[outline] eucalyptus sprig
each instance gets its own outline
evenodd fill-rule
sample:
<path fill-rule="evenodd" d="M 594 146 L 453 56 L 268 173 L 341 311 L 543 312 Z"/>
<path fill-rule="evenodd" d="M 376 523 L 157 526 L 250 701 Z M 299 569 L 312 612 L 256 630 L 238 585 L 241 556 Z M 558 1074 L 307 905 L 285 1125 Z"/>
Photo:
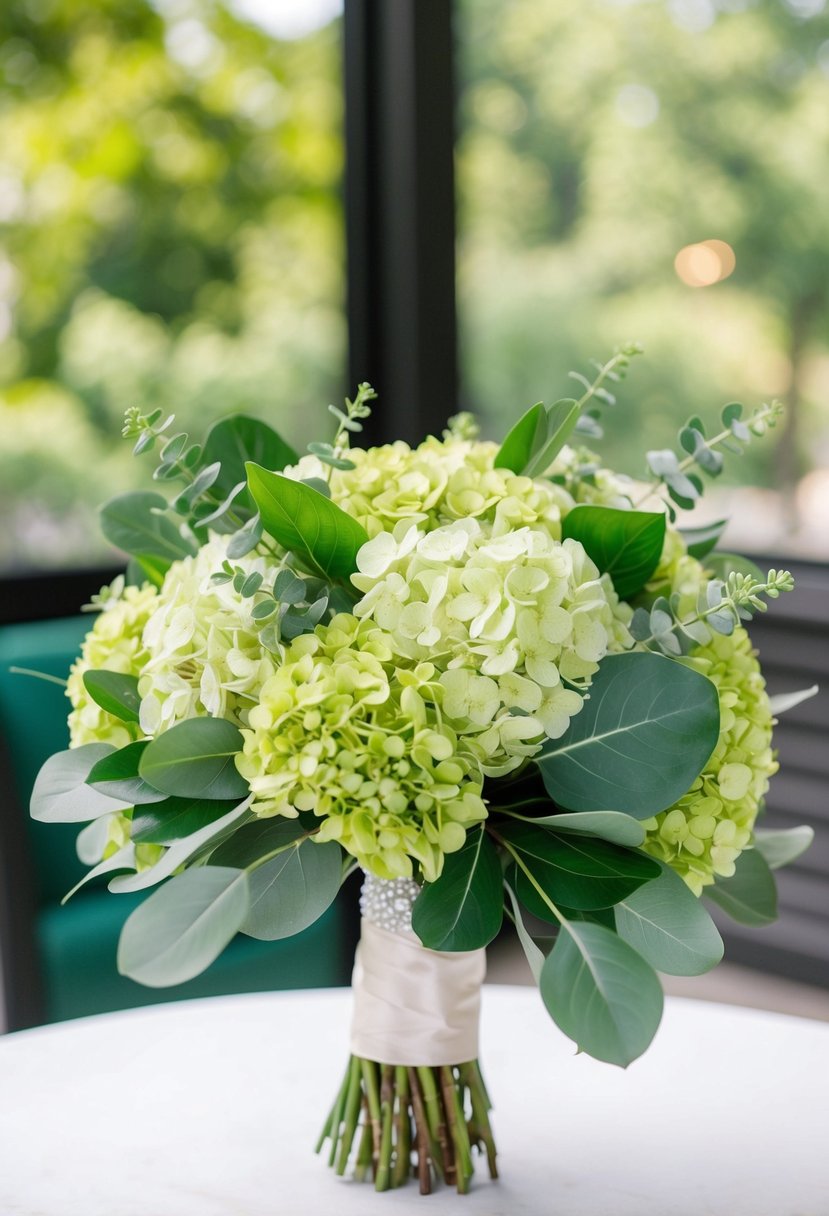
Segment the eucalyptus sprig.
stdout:
<path fill-rule="evenodd" d="M 606 406 L 616 405 L 616 396 L 605 387 L 606 382 L 619 383 L 625 376 L 632 358 L 643 353 L 643 347 L 637 343 L 629 343 L 619 348 L 604 364 L 595 359 L 590 362 L 596 373 L 592 381 L 579 372 L 571 370 L 568 375 L 584 387 L 584 393 L 577 403 L 580 413 L 575 429 L 576 434 L 588 436 L 593 439 L 603 438 L 603 429 L 599 423 L 600 409 L 596 407 L 585 409 L 588 403 L 594 399 Z"/>
<path fill-rule="evenodd" d="M 286 562 L 267 583 L 259 571 L 250 572 L 226 560 L 221 569 L 211 576 L 211 581 L 217 585 L 232 583 L 234 589 L 241 597 L 254 600 L 251 616 L 257 627 L 261 644 L 273 653 L 279 653 L 281 643 L 288 642 L 305 632 L 311 632 L 327 613 L 332 595 L 332 588 L 322 580 L 296 572 Z"/>
<path fill-rule="evenodd" d="M 776 599 L 781 593 L 793 590 L 794 580 L 790 572 L 771 569 L 764 581 L 744 572 L 731 572 L 724 581 L 716 578 L 707 584 L 693 616 L 680 616 L 680 596 L 675 594 L 668 598 L 659 595 L 649 609 L 638 607 L 635 611 L 630 626 L 631 635 L 643 646 L 675 658 L 690 653 L 695 647 L 709 643 L 714 633 L 730 636 L 741 620 L 750 619 L 754 612 L 768 610 L 761 596 Z"/>
<path fill-rule="evenodd" d="M 371 413 L 369 402 L 376 399 L 377 394 L 369 383 L 363 382 L 358 385 L 357 393 L 353 401 L 349 397 L 345 399 L 345 411 L 330 403 L 327 410 L 337 419 L 338 428 L 332 443 L 322 442 L 313 442 L 308 444 L 308 451 L 317 457 L 329 469 L 325 477 L 330 481 L 330 469 L 351 470 L 357 466 L 344 455 L 349 449 L 349 435 L 359 433 L 364 429 L 361 420 L 369 417 Z"/>
<path fill-rule="evenodd" d="M 678 433 L 679 445 L 686 454 L 683 459 L 673 449 L 651 450 L 646 455 L 647 465 L 654 478 L 634 507 L 639 507 L 654 495 L 666 493 L 671 501 L 683 509 L 692 509 L 704 492 L 704 484 L 699 472 L 713 478 L 720 474 L 724 463 L 722 451 L 740 455 L 753 436 L 760 437 L 779 422 L 785 411 L 779 400 L 756 409 L 747 420 L 743 419 L 743 407 L 739 402 L 730 403 L 723 408 L 721 418 L 723 429 L 710 439 L 706 438 L 704 424 L 698 416 L 691 417 Z M 669 501 L 669 510 L 672 520 L 677 516 Z"/>

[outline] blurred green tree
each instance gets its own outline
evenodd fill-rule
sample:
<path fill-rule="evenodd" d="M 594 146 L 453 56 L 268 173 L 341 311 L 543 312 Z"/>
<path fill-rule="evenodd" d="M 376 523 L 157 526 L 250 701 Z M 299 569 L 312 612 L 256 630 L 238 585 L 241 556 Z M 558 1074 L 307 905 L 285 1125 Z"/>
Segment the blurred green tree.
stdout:
<path fill-rule="evenodd" d="M 342 154 L 338 29 L 333 25 L 295 41 L 280 41 L 234 14 L 232 5 L 210 0 L 151 4 L 146 0 L 7 0 L 0 10 L 0 337 L 0 506 L 11 525 L 0 544 L 6 563 L 35 564 L 84 558 L 95 536 L 90 510 L 113 486 L 142 477 L 118 444 L 119 421 L 127 405 L 163 405 L 200 431 L 210 419 L 240 408 L 267 416 L 302 440 L 329 398 L 340 394 L 344 380 L 343 255 L 340 189 Z"/>
<path fill-rule="evenodd" d="M 785 492 L 829 443 L 829 426 L 818 396 L 826 389 L 829 322 L 829 66 L 829 19 L 820 0 L 559 0 L 461 0 L 464 94 L 459 151 L 461 198 L 460 296 L 465 369 L 471 402 L 501 422 L 520 402 L 565 392 L 565 371 L 631 337 L 643 341 L 648 356 L 625 391 L 623 409 L 608 419 L 607 451 L 631 472 L 641 473 L 642 432 L 652 447 L 667 443 L 687 413 L 714 413 L 724 394 L 755 398 L 781 394 L 789 404 L 788 421 L 776 445 L 775 468 L 764 471 Z M 681 247 L 713 238 L 726 242 L 737 254 L 734 275 L 709 287 L 690 287 L 676 276 L 673 260 Z M 741 472 L 756 477 L 769 456 L 758 447 Z"/>

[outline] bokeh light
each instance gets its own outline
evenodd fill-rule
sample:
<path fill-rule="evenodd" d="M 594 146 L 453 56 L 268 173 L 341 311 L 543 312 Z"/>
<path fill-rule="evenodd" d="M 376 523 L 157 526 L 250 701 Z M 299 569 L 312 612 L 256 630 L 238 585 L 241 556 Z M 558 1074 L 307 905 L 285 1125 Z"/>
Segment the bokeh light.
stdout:
<path fill-rule="evenodd" d="M 675 271 L 682 282 L 691 287 L 707 287 L 723 280 L 731 275 L 736 265 L 736 257 L 731 246 L 722 240 L 712 239 L 684 246 L 677 254 L 674 260 Z"/>

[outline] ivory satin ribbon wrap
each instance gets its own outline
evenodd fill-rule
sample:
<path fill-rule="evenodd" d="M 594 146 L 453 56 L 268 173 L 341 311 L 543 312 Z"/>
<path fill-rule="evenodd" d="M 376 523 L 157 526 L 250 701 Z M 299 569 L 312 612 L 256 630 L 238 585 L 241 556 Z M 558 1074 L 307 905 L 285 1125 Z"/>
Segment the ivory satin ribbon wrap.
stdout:
<path fill-rule="evenodd" d="M 350 1051 L 357 1056 L 383 1064 L 415 1066 L 454 1065 L 477 1059 L 481 987 L 486 970 L 485 951 L 439 952 L 426 949 L 412 931 L 388 931 L 363 916 L 352 981 L 354 1003 Z"/>

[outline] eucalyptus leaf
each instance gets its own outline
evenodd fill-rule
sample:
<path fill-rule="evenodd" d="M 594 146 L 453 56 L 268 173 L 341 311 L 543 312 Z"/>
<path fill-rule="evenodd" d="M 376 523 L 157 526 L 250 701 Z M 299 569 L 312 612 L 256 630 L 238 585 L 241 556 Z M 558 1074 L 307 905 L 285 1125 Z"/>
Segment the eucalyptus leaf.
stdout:
<path fill-rule="evenodd" d="M 480 826 L 469 831 L 461 849 L 446 856 L 442 873 L 435 882 L 425 883 L 413 907 L 412 918 L 413 930 L 428 949 L 453 952 L 469 951 L 485 947 L 497 936 L 503 920 L 503 883 L 501 867 L 497 851 L 484 828 Z"/>
<path fill-rule="evenodd" d="M 165 513 L 168 507 L 166 499 L 161 495 L 151 491 L 136 491 L 120 495 L 107 502 L 101 509 L 100 515 L 103 534 L 114 546 L 136 557 L 143 563 L 144 559 L 150 559 L 153 569 L 167 568 L 173 561 L 195 554 L 195 546 L 183 536 L 176 525 Z"/>
<path fill-rule="evenodd" d="M 121 870 L 135 871 L 135 847 L 132 842 L 128 842 L 111 856 L 100 861 L 81 878 L 64 896 L 61 901 L 61 905 L 65 905 L 77 891 L 96 878 Z"/>
<path fill-rule="evenodd" d="M 593 837 L 558 833 L 517 820 L 498 825 L 498 835 L 506 845 L 514 863 L 509 871 L 510 881 L 523 905 L 539 918 L 549 921 L 557 919 L 543 896 L 554 904 L 582 910 L 610 907 L 660 872 L 658 863 L 648 856 Z"/>
<path fill-rule="evenodd" d="M 88 775 L 87 782 L 90 786 L 111 797 L 119 799 L 133 806 L 163 802 L 167 796 L 146 783 L 138 774 L 139 763 L 144 751 L 148 745 L 149 740 L 140 740 L 105 756 L 95 764 Z"/>
<path fill-rule="evenodd" d="M 191 979 L 207 968 L 228 944 L 243 923 L 249 908 L 248 880 L 244 871 L 215 867 L 202 867 L 179 874 L 137 908 L 128 918 L 123 927 L 118 947 L 117 964 L 119 973 L 150 987 L 166 987 Z"/>
<path fill-rule="evenodd" d="M 758 848 L 743 851 L 735 865 L 735 874 L 728 878 L 718 878 L 713 885 L 705 888 L 705 895 L 739 923 L 755 926 L 766 925 L 776 920 L 778 913 L 776 884 L 770 866 Z"/>
<path fill-rule="evenodd" d="M 627 600 L 643 588 L 658 566 L 664 543 L 666 520 L 665 512 L 654 513 L 592 505 L 578 505 L 565 516 L 562 527 L 562 537 L 578 540 L 601 572 L 609 574 L 619 598 Z"/>
<path fill-rule="evenodd" d="M 545 1006 L 558 1026 L 580 1049 L 597 1059 L 625 1067 L 644 1052 L 652 1040 L 660 1022 L 664 1003 L 661 986 L 655 972 L 641 956 L 608 928 L 589 922 L 566 922 L 541 971 L 540 990 Z"/>
<path fill-rule="evenodd" d="M 686 793 L 703 770 L 719 738 L 720 715 L 717 689 L 709 679 L 688 667 L 654 653 L 631 653 L 604 658 L 592 682 L 589 697 L 562 737 L 548 745 L 536 759 L 546 787 L 557 804 L 573 811 L 617 810 L 641 820 L 661 812 Z"/>
<path fill-rule="evenodd" d="M 241 827 L 210 856 L 210 864 L 214 864 L 245 869 L 254 865 L 269 854 L 282 850 L 308 834 L 306 829 L 299 818 L 290 819 L 278 816 L 272 818 L 258 819 Z"/>
<path fill-rule="evenodd" d="M 243 823 L 249 814 L 249 798 L 215 821 L 208 823 L 188 836 L 172 843 L 154 865 L 134 875 L 124 876 L 113 879 L 109 885 L 110 892 L 121 893 L 142 890 L 158 884 L 171 875 L 184 863 L 192 860 L 212 843 L 217 845 Z"/>
<path fill-rule="evenodd" d="M 683 528 L 679 530 L 686 544 L 689 555 L 701 560 L 715 548 L 728 522 L 724 519 L 702 526 L 691 528 Z"/>
<path fill-rule="evenodd" d="M 679 875 L 667 866 L 663 866 L 660 876 L 646 883 L 621 901 L 615 908 L 616 929 L 620 937 L 636 950 L 652 967 L 667 974 L 689 976 L 700 975 L 711 969 L 722 959 L 724 949 L 721 937 L 708 912 Z"/>
<path fill-rule="evenodd" d="M 775 870 L 794 861 L 810 847 L 814 839 L 814 831 L 809 825 L 801 825 L 790 829 L 774 830 L 757 828 L 754 832 L 754 844 L 756 849 L 763 857 L 771 870 Z"/>
<path fill-rule="evenodd" d="M 248 486 L 259 510 L 265 530 L 286 549 L 299 555 L 311 569 L 325 579 L 347 580 L 356 569 L 356 555 L 361 546 L 367 542 L 369 536 L 358 522 L 330 500 L 308 486 L 262 468 L 254 463 L 247 463 Z"/>
<path fill-rule="evenodd" d="M 101 861 L 109 840 L 109 833 L 110 821 L 108 816 L 101 816 L 87 824 L 80 830 L 76 839 L 76 854 L 81 863 L 87 866 L 93 866 Z"/>
<path fill-rule="evenodd" d="M 137 723 L 139 719 L 140 700 L 137 677 L 131 675 L 103 669 L 88 669 L 83 674 L 83 683 L 92 700 L 109 714 L 127 723 Z"/>
<path fill-rule="evenodd" d="M 142 754 L 139 765 L 139 775 L 151 785 L 169 795 L 223 800 L 244 797 L 248 791 L 248 784 L 235 768 L 235 757 L 242 750 L 243 740 L 240 730 L 227 720 L 210 718 L 193 718 L 176 724 L 152 740 Z"/>
<path fill-rule="evenodd" d="M 107 796 L 85 784 L 90 771 L 95 764 L 114 750 L 110 745 L 93 743 L 54 754 L 42 766 L 35 780 L 30 802 L 30 812 L 33 819 L 42 822 L 62 822 L 83 823 L 113 812 L 127 809 L 130 804 Z"/>
<path fill-rule="evenodd" d="M 257 939 L 271 941 L 290 937 L 311 925 L 326 911 L 338 893 L 342 879 L 342 849 L 334 842 L 316 843 L 310 839 L 292 846 L 249 873 L 250 910 L 241 928 L 244 933 Z"/>

